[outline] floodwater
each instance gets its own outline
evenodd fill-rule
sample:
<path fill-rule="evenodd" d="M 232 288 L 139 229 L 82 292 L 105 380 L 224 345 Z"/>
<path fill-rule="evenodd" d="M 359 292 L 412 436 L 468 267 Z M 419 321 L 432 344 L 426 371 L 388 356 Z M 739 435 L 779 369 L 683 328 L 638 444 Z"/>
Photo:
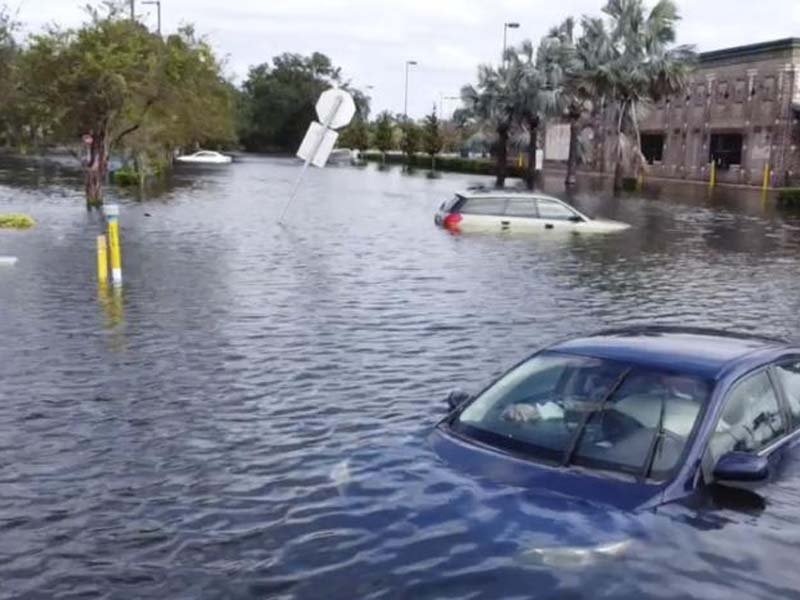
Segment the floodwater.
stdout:
<path fill-rule="evenodd" d="M 117 189 L 109 194 L 122 205 L 125 287 L 120 295 L 96 287 L 94 248 L 101 220 L 84 209 L 79 181 L 68 171 L 30 162 L 9 161 L 0 168 L 0 211 L 29 212 L 40 224 L 30 232 L 0 232 L 0 254 L 20 257 L 16 267 L 0 267 L 0 598 L 784 598 L 800 595 L 796 555 L 800 537 L 800 469 L 757 496 L 640 517 L 650 540 L 636 551 L 596 566 L 544 565 L 530 559 L 538 522 L 562 519 L 590 534 L 598 525 L 576 514 L 542 508 L 530 492 L 489 485 L 444 465 L 429 448 L 428 435 L 444 413 L 445 392 L 457 386 L 473 391 L 544 343 L 597 328 L 648 322 L 703 325 L 795 337 L 800 333 L 800 219 L 749 193 L 718 193 L 709 200 L 703 187 L 663 187 L 647 197 L 614 198 L 589 186 L 573 200 L 581 210 L 633 223 L 629 232 L 605 237 L 452 236 L 433 227 L 433 211 L 454 190 L 483 179 L 346 168 L 312 171 L 283 228 L 276 222 L 299 167 L 291 160 L 246 157 L 227 168 L 180 170 L 168 187 L 144 201 Z M 557 177 L 546 185 L 560 195 Z"/>

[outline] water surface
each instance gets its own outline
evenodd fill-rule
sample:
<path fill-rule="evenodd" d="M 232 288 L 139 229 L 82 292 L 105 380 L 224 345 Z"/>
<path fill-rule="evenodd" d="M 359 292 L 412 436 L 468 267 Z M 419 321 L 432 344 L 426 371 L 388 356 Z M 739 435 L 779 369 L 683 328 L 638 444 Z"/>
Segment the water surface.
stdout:
<path fill-rule="evenodd" d="M 797 338 L 800 329 L 800 219 L 748 193 L 720 193 L 709 199 L 702 187 L 667 187 L 644 197 L 613 198 L 590 185 L 572 200 L 583 211 L 632 223 L 632 230 L 612 237 L 451 236 L 433 227 L 433 211 L 453 191 L 481 179 L 339 168 L 313 172 L 282 228 L 275 223 L 298 170 L 294 161 L 247 157 L 227 168 L 180 170 L 166 189 L 143 201 L 119 189 L 109 193 L 121 203 L 126 286 L 121 296 L 96 288 L 94 246 L 102 221 L 85 210 L 75 174 L 26 160 L 0 164 L 0 211 L 29 212 L 40 224 L 31 232 L 0 232 L 0 255 L 18 255 L 18 266 L 0 271 L 0 598 L 32 598 L 772 598 L 798 595 L 800 580 L 794 558 L 800 538 L 800 478 L 790 470 L 762 503 L 647 517 L 654 543 L 621 560 L 590 569 L 546 568 L 526 560 L 538 519 L 568 519 L 590 534 L 597 525 L 574 514 L 546 513 L 524 491 L 483 484 L 442 464 L 428 447 L 427 436 L 443 414 L 445 393 L 454 386 L 475 390 L 545 342 L 599 328 L 652 321 L 729 328 Z M 557 177 L 546 186 L 561 195 Z"/>

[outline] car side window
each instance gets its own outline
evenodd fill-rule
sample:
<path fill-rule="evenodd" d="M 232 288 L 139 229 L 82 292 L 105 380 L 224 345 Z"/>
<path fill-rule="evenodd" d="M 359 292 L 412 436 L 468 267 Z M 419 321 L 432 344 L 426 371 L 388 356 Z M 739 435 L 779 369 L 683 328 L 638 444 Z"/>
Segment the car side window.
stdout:
<path fill-rule="evenodd" d="M 577 215 L 573 211 L 557 202 L 544 199 L 538 199 L 537 202 L 539 215 L 541 219 L 556 220 L 561 220 L 565 221 L 573 218 Z"/>
<path fill-rule="evenodd" d="M 796 362 L 777 365 L 775 369 L 781 386 L 785 394 L 793 420 L 793 424 L 795 428 L 800 427 L 800 361 Z"/>
<path fill-rule="evenodd" d="M 737 384 L 727 396 L 723 412 L 709 445 L 714 461 L 730 451 L 753 453 L 761 450 L 787 433 L 787 426 L 776 393 L 766 371 L 751 376 Z"/>
<path fill-rule="evenodd" d="M 502 198 L 468 198 L 460 208 L 459 212 L 463 214 L 504 216 L 506 200 Z"/>
<path fill-rule="evenodd" d="M 537 218 L 538 214 L 537 210 L 536 203 L 532 198 L 513 198 L 508 201 L 505 214 L 510 217 L 516 217 Z"/>

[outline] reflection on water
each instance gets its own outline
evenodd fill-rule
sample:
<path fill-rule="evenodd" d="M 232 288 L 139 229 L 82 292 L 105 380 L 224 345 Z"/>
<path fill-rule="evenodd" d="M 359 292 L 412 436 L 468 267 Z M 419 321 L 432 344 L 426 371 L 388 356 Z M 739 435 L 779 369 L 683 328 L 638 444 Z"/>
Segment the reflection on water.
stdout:
<path fill-rule="evenodd" d="M 577 598 L 791 597 L 800 584 L 792 552 L 800 540 L 800 479 L 790 466 L 758 506 L 751 497 L 674 507 L 638 519 L 648 534 L 637 550 L 592 568 L 556 568 L 520 558 L 543 541 L 534 523 L 555 520 L 589 536 L 603 537 L 603 526 L 573 510 L 544 509 L 531 494 L 478 481 L 441 463 L 427 446 L 427 434 L 444 412 L 446 391 L 457 386 L 472 391 L 540 345 L 568 335 L 608 326 L 650 321 L 733 328 L 795 338 L 800 330 L 800 218 L 753 193 L 654 184 L 648 197 L 611 198 L 596 181 L 571 198 L 581 210 L 634 224 L 621 235 L 596 237 L 449 236 L 433 227 L 433 212 L 443 199 L 477 179 L 450 175 L 438 180 L 370 168 L 314 170 L 282 229 L 275 223 L 299 167 L 291 161 L 247 157 L 225 169 L 179 170 L 164 193 L 140 201 L 133 192 L 111 190 L 121 204 L 126 284 L 122 294 L 96 289 L 94 247 L 101 216 L 85 211 L 74 171 L 21 161 L 0 169 L 0 210 L 30 213 L 40 226 L 20 236 L 0 232 L 0 254 L 20 257 L 16 268 L 0 270 L 0 578 L 0 597 L 406 598 L 520 597 Z M 563 196 L 555 177 L 545 186 Z"/>

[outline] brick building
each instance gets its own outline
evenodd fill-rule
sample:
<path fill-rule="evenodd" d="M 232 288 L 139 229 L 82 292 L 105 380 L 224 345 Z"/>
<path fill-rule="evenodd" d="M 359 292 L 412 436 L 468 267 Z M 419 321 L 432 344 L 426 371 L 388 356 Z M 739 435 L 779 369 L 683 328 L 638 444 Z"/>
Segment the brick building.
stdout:
<path fill-rule="evenodd" d="M 641 121 L 642 150 L 650 165 L 649 173 L 654 176 L 693 180 L 708 180 L 711 161 L 717 162 L 719 182 L 762 185 L 765 167 L 769 164 L 771 186 L 782 186 L 800 182 L 800 37 L 703 53 L 685 94 L 669 98 L 650 109 Z"/>

